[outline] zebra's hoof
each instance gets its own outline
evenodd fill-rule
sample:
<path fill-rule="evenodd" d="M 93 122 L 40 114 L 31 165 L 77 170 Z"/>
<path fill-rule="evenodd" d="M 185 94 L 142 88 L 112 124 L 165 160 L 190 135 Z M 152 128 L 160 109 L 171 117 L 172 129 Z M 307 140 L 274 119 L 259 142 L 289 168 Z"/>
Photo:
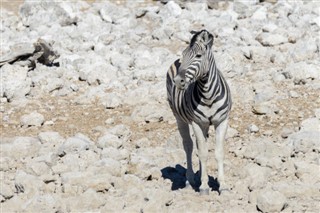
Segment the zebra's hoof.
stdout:
<path fill-rule="evenodd" d="M 209 195 L 209 188 L 205 189 L 200 189 L 200 194 L 201 196 L 205 195 Z"/>

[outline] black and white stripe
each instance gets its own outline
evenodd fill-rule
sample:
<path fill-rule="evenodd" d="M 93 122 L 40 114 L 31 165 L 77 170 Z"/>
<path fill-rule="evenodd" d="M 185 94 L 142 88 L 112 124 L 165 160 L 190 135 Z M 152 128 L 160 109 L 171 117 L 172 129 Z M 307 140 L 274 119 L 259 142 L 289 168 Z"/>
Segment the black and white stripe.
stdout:
<path fill-rule="evenodd" d="M 191 41 L 190 45 L 184 50 L 182 59 L 178 59 L 171 66 L 167 74 L 167 88 L 168 100 L 173 113 L 187 123 L 194 121 L 198 123 L 205 123 L 211 125 L 218 126 L 223 120 L 227 119 L 232 105 L 230 90 L 226 81 L 217 67 L 214 58 L 211 48 L 207 47 L 201 42 L 196 41 L 195 38 L 201 34 L 202 31 L 193 36 L 194 41 Z M 182 79 L 182 82 L 174 82 Z"/>
<path fill-rule="evenodd" d="M 223 160 L 224 156 L 223 143 L 228 124 L 228 119 L 232 104 L 230 90 L 226 81 L 217 67 L 211 49 L 213 42 L 213 36 L 206 29 L 195 33 L 190 42 L 190 44 L 183 52 L 181 59 L 176 60 L 171 66 L 167 73 L 167 95 L 169 104 L 177 120 L 178 128 L 183 139 L 183 143 L 187 159 L 187 182 L 194 186 L 194 173 L 192 167 L 192 155 L 193 145 L 188 126 L 192 126 L 196 139 L 200 163 L 201 179 L 202 183 L 200 187 L 200 192 L 205 193 L 209 193 L 208 180 L 206 169 L 206 163 L 208 151 L 206 143 L 208 136 L 209 127 L 212 125 L 216 128 L 216 145 L 215 154 L 218 165 L 218 178 L 220 185 L 220 191 L 225 189 L 225 185 L 223 169 Z"/>

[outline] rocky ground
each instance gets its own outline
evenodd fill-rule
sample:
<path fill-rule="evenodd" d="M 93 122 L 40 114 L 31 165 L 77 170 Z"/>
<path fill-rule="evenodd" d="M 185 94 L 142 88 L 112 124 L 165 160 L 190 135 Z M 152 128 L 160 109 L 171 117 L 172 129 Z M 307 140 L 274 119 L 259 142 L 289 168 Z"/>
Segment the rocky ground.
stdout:
<path fill-rule="evenodd" d="M 195 3 L 156 1 L 114 1 L 110 2 L 58 1 L 43 2 L 25 1 L 17 13 L 1 6 L 1 61 L 11 57 L 17 60 L 1 64 L 1 118 L 0 165 L 1 183 L 0 198 L 1 212 L 226 212 L 319 212 L 320 208 L 320 101 L 319 97 L 320 83 L 319 41 L 320 23 L 320 3 L 316 1 L 285 1 L 256 3 L 247 1 Z M 226 181 L 232 187 L 230 192 L 218 195 L 217 175 L 214 157 L 214 129 L 210 131 L 210 155 L 208 160 L 209 184 L 212 188 L 209 196 L 200 196 L 196 190 L 184 188 L 186 160 L 174 119 L 166 101 L 165 76 L 169 65 L 179 57 L 191 38 L 190 31 L 204 28 L 213 33 L 215 37 L 213 49 L 217 63 L 231 87 L 234 104 L 225 146 Z M 48 42 L 58 56 L 53 63 L 44 63 L 34 49 L 33 44 L 40 38 Z M 194 150 L 194 167 L 198 168 L 197 154 Z"/>

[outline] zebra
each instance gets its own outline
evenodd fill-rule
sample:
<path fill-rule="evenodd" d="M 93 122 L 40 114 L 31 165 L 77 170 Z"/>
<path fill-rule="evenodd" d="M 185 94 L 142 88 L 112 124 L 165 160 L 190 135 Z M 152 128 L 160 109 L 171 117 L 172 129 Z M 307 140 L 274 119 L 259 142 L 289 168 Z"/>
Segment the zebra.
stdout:
<path fill-rule="evenodd" d="M 190 128 L 192 128 L 196 139 L 196 143 L 200 165 L 200 180 L 201 184 L 199 188 L 200 194 L 209 194 L 208 176 L 206 166 L 208 153 L 207 142 L 209 127 L 213 125 L 216 132 L 215 158 L 218 165 L 218 172 L 219 194 L 224 190 L 229 190 L 225 182 L 223 161 L 224 159 L 224 149 L 223 145 L 228 125 L 228 120 L 232 104 L 230 89 L 225 79 L 217 67 L 214 58 L 211 48 L 214 40 L 213 35 L 206 30 L 202 30 L 198 32 L 192 31 L 193 36 L 188 46 L 182 53 L 182 57 L 174 62 L 170 67 L 166 75 L 167 98 L 171 109 L 176 119 L 179 132 L 183 141 L 183 145 L 186 155 L 187 166 L 186 177 L 186 186 L 195 186 L 194 174 L 192 166 L 192 162 L 193 142 L 190 133 Z"/>

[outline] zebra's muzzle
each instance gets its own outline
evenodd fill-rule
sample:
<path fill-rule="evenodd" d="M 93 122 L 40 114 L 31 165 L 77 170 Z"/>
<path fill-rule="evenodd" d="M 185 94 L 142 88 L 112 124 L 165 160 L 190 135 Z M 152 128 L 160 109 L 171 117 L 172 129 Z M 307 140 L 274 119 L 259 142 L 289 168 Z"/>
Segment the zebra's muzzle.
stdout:
<path fill-rule="evenodd" d="M 186 88 L 188 84 L 187 83 L 185 79 L 186 78 L 183 78 L 179 75 L 178 75 L 174 77 L 173 80 L 174 83 L 177 88 L 182 90 Z"/>

